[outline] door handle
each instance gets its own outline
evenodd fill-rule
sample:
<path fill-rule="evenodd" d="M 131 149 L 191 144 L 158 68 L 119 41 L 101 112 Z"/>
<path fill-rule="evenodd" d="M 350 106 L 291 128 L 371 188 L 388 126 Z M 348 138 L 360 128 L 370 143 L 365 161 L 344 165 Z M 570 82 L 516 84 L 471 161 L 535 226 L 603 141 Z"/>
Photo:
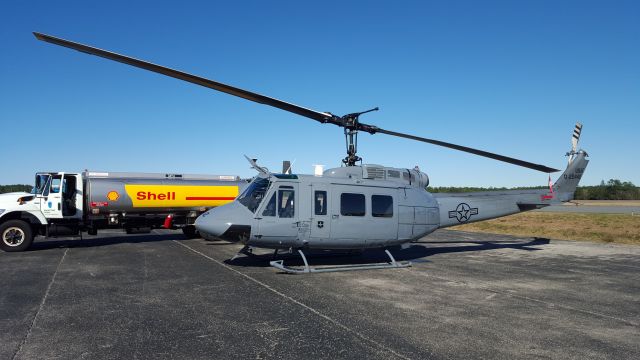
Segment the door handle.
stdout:
<path fill-rule="evenodd" d="M 57 207 L 60 212 L 61 208 L 61 203 L 58 203 L 57 206 Z"/>
<path fill-rule="evenodd" d="M 332 215 L 332 219 L 338 219 L 339 217 L 339 215 L 334 215 L 336 214 Z"/>

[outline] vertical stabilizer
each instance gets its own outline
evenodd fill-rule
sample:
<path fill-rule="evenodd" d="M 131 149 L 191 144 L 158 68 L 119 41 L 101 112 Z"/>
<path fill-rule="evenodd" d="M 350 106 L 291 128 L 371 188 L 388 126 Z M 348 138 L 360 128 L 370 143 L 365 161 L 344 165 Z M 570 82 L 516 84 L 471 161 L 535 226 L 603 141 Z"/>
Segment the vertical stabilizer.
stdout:
<path fill-rule="evenodd" d="M 589 160 L 585 159 L 588 155 L 585 151 L 581 150 L 571 156 L 574 157 L 563 173 L 553 186 L 554 191 L 557 195 L 558 200 L 565 202 L 573 199 L 574 197 L 575 191 L 588 164 Z"/>
<path fill-rule="evenodd" d="M 574 198 L 575 191 L 584 172 L 589 161 L 587 160 L 588 154 L 583 150 L 577 150 L 577 148 L 582 128 L 582 123 L 576 123 L 572 137 L 572 147 L 571 151 L 567 153 L 568 158 L 568 164 L 566 169 L 553 186 L 553 190 L 557 193 L 557 200 L 564 201 L 568 201 Z"/>

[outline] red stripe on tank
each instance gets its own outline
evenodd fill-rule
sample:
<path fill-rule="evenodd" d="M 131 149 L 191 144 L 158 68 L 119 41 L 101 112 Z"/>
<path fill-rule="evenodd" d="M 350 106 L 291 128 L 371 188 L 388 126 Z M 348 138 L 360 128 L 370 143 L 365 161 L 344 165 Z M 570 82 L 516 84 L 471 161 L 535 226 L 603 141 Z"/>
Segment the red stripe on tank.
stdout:
<path fill-rule="evenodd" d="M 236 198 L 234 197 L 186 197 L 186 200 L 233 200 Z"/>

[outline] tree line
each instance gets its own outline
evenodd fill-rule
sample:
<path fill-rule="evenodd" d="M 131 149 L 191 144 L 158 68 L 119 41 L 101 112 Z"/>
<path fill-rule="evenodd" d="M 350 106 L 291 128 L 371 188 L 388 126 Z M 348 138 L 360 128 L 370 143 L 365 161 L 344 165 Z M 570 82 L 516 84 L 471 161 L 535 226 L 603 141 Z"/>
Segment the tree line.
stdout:
<path fill-rule="evenodd" d="M 635 186 L 632 182 L 615 179 L 611 179 L 606 182 L 603 180 L 599 185 L 593 186 L 580 186 L 576 189 L 575 200 L 640 200 L 640 187 Z M 517 187 L 513 188 L 497 187 L 428 187 L 427 190 L 433 193 L 457 193 L 468 192 L 491 191 L 514 190 L 545 189 L 549 188 L 546 186 L 537 186 L 533 187 Z"/>
<path fill-rule="evenodd" d="M 31 192 L 33 185 L 15 184 L 13 185 L 0 185 L 0 193 L 21 192 Z"/>
<path fill-rule="evenodd" d="M 615 179 L 611 179 L 605 183 L 604 180 L 598 186 L 588 186 L 578 187 L 575 195 L 577 200 L 640 200 L 640 187 L 635 186 L 632 182 L 625 182 Z"/>

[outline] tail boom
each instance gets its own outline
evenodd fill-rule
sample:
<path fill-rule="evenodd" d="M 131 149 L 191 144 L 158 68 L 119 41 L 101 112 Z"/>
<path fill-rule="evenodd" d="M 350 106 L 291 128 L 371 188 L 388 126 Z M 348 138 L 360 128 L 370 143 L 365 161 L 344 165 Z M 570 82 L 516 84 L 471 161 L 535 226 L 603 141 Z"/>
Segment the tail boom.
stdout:
<path fill-rule="evenodd" d="M 440 227 L 448 227 L 470 222 L 480 221 L 510 215 L 515 213 L 537 209 L 551 205 L 569 201 L 573 199 L 580 180 L 589 162 L 587 152 L 580 150 L 576 152 L 572 152 L 570 161 L 566 169 L 550 189 L 538 190 L 515 190 L 493 191 L 466 193 L 439 193 L 433 194 L 440 207 Z"/>

